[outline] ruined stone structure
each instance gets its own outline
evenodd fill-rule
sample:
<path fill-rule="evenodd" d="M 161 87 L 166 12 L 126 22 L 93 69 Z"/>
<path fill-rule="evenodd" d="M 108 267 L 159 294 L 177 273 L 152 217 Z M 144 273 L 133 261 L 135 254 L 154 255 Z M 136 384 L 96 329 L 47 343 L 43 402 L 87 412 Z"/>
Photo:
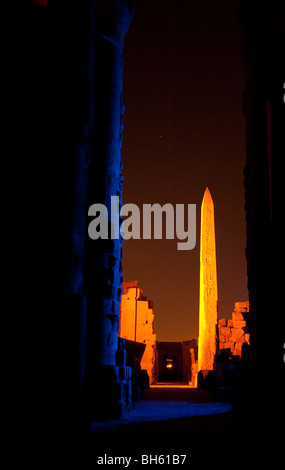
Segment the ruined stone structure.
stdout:
<path fill-rule="evenodd" d="M 6 283 L 2 300 L 7 302 L 9 317 L 15 320 L 19 312 L 30 332 L 18 357 L 24 375 L 22 383 L 27 383 L 33 397 L 38 397 L 41 413 L 37 413 L 42 421 L 47 417 L 47 402 L 55 404 L 51 410 L 55 434 L 74 436 L 99 414 L 109 417 L 119 416 L 122 386 L 116 371 L 116 355 L 121 287 L 121 240 L 100 240 L 100 248 L 86 238 L 87 210 L 90 204 L 103 202 L 109 209 L 109 197 L 122 192 L 120 147 L 122 134 L 122 49 L 124 36 L 132 17 L 133 2 L 129 0 L 90 0 L 72 3 L 49 2 L 49 26 L 46 9 L 29 2 L 20 2 L 11 26 L 15 45 L 7 71 L 11 72 L 11 79 L 7 90 L 9 106 L 5 119 L 9 129 L 6 135 L 9 166 L 4 179 L 6 223 L 1 233 L 3 250 L 2 267 Z M 279 270 L 284 268 L 284 199 L 280 190 L 284 185 L 284 169 L 285 141 L 284 137 L 285 109 L 284 99 L 285 55 L 284 2 L 280 0 L 239 0 L 246 80 L 244 107 L 246 126 L 246 154 L 245 182 L 248 283 L 250 308 L 250 347 L 246 358 L 242 358 L 241 383 L 234 409 L 257 418 L 272 420 L 280 415 L 279 408 L 284 400 L 284 282 Z M 268 334 L 269 317 L 278 316 L 278 326 L 272 336 Z M 269 370 L 272 387 L 263 387 Z M 48 401 L 41 395 L 49 387 Z M 43 372 L 44 380 L 40 383 L 39 372 Z"/>
<path fill-rule="evenodd" d="M 216 257 L 215 235 L 214 214 L 214 204 L 209 189 L 206 188 L 202 202 L 201 213 L 200 255 L 200 291 L 199 314 L 199 328 L 198 351 L 198 366 L 199 370 L 213 370 L 214 366 L 214 362 L 217 346 L 217 336 L 216 331 L 217 319 L 217 303 L 218 299 L 217 286 Z"/>
<path fill-rule="evenodd" d="M 226 349 L 233 355 L 241 357 L 242 355 L 242 345 L 245 343 L 250 344 L 250 336 L 248 324 L 249 316 L 249 302 L 247 301 L 245 302 L 236 302 L 234 310 L 232 313 L 232 319 L 219 319 L 218 324 L 219 352 Z"/>
<path fill-rule="evenodd" d="M 144 344 L 146 345 L 140 365 L 141 365 L 141 369 L 146 369 L 149 377 L 150 384 L 154 383 L 155 377 L 155 360 L 156 336 L 153 332 L 154 311 L 152 301 L 148 301 L 146 297 L 143 296 L 143 290 L 137 286 L 139 282 L 135 281 L 123 282 L 123 291 L 121 303 L 119 337 Z"/>

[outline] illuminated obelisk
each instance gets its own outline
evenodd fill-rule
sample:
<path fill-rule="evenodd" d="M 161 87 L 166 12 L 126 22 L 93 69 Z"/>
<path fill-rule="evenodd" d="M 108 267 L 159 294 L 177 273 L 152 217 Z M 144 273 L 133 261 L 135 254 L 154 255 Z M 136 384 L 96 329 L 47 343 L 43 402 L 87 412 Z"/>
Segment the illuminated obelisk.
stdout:
<path fill-rule="evenodd" d="M 215 235 L 214 206 L 210 191 L 206 188 L 202 202 L 201 213 L 200 251 L 200 290 L 199 313 L 199 328 L 198 351 L 198 370 L 213 370 L 214 366 L 214 359 L 216 352 L 216 347 L 217 341 L 216 335 L 217 315 L 217 299 L 218 301 L 217 284 L 216 255 Z"/>

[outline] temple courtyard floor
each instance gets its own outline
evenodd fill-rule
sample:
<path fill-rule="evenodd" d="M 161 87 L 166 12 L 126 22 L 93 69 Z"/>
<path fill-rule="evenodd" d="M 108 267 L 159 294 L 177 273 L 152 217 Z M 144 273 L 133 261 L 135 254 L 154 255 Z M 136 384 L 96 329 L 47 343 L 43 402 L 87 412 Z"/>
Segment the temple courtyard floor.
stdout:
<path fill-rule="evenodd" d="M 182 465 L 188 467 L 192 464 L 211 462 L 226 468 L 231 464 L 231 468 L 242 467 L 251 462 L 256 462 L 264 457 L 273 463 L 280 451 L 280 443 L 273 438 L 274 433 L 268 428 L 257 423 L 250 422 L 232 412 L 232 403 L 215 401 L 212 396 L 204 390 L 194 388 L 182 383 L 162 383 L 145 391 L 142 399 L 132 410 L 124 415 L 122 419 L 100 423 L 92 423 L 88 445 L 89 455 L 95 466 L 100 465 L 116 465 L 127 468 L 137 468 L 141 465 L 172 466 Z M 116 459 L 114 457 L 127 457 L 131 460 Z"/>

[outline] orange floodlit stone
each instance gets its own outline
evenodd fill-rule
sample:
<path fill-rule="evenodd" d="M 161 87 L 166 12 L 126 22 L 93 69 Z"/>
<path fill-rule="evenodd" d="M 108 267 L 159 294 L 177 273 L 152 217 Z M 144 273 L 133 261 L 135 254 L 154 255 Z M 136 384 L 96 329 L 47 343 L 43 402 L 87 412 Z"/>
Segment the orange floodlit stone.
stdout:
<path fill-rule="evenodd" d="M 216 328 L 218 318 L 217 311 L 217 303 L 218 299 L 217 284 L 216 257 L 215 234 L 214 211 L 214 204 L 209 189 L 206 188 L 202 202 L 201 213 L 200 253 L 200 290 L 199 313 L 199 328 L 198 351 L 198 370 L 214 370 L 214 359 L 216 352 L 217 345 Z"/>

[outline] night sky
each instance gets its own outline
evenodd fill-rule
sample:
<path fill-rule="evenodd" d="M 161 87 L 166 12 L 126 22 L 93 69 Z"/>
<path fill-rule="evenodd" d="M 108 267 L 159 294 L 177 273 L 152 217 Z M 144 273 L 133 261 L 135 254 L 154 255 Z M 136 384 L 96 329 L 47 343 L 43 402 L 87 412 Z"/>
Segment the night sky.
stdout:
<path fill-rule="evenodd" d="M 141 209 L 145 203 L 197 204 L 196 247 L 190 251 L 177 251 L 177 240 L 125 240 L 123 246 L 123 266 L 124 280 L 137 280 L 145 295 L 154 301 L 155 324 L 154 328 L 158 341 L 180 341 L 198 337 L 199 291 L 199 244 L 201 204 L 205 188 L 209 187 L 215 206 L 215 213 L 219 310 L 219 318 L 230 318 L 235 301 L 243 301 L 248 299 L 245 251 L 245 224 L 243 171 L 245 164 L 245 125 L 242 109 L 242 93 L 244 89 L 244 71 L 242 62 L 238 21 L 234 1 L 196 0 L 141 0 L 136 2 L 135 15 L 125 39 L 124 54 L 124 83 L 123 94 L 125 109 L 122 153 L 124 178 L 123 203 L 136 203 Z"/>

